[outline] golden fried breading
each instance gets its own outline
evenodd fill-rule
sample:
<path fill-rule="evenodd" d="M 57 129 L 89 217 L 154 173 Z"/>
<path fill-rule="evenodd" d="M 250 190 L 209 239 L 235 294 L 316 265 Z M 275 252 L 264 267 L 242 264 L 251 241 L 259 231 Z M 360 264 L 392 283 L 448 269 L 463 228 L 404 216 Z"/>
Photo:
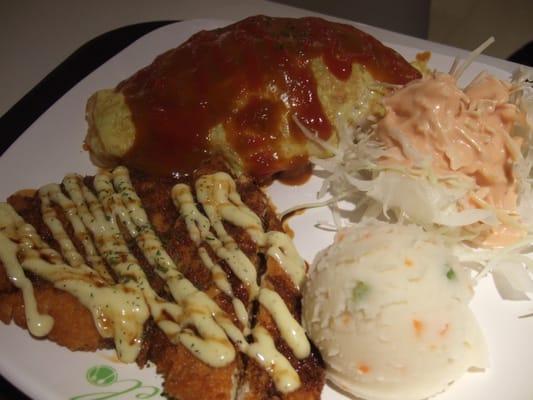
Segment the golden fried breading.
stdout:
<path fill-rule="evenodd" d="M 132 174 L 132 181 L 137 193 L 143 201 L 144 208 L 148 215 L 157 234 L 166 245 L 166 250 L 180 268 L 182 273 L 199 289 L 205 292 L 225 311 L 237 322 L 231 302 L 214 284 L 210 272 L 201 261 L 196 247 L 189 237 L 184 221 L 180 219 L 170 196 L 170 191 L 175 181 L 162 178 L 157 179 L 143 174 Z M 158 372 L 164 376 L 164 386 L 165 392 L 181 400 L 192 400 L 200 398 L 223 400 L 233 399 L 237 388 L 239 371 L 241 367 L 241 359 L 239 354 L 235 361 L 224 367 L 215 368 L 203 363 L 186 349 L 183 345 L 170 343 L 165 335 L 156 328 L 150 337 L 150 348 L 148 352 L 148 358 L 156 364 Z M 145 267 L 149 268 L 146 262 Z"/>
<path fill-rule="evenodd" d="M 279 393 L 274 386 L 267 372 L 252 360 L 248 360 L 238 398 L 240 400 L 264 400 L 269 399 L 302 400 L 318 399 L 325 383 L 325 374 L 322 360 L 316 349 L 311 352 L 310 356 L 302 360 L 298 360 L 292 353 L 289 347 L 282 338 L 276 324 L 268 311 L 260 304 L 255 323 L 264 326 L 274 339 L 277 348 L 289 361 L 298 373 L 301 380 L 301 386 L 297 390 L 287 394 Z M 267 270 L 262 278 L 261 286 L 274 290 L 280 295 L 297 321 L 301 321 L 301 296 L 281 266 L 271 258 L 267 258 Z"/>
<path fill-rule="evenodd" d="M 95 351 L 99 349 L 112 347 L 112 343 L 102 338 L 96 328 L 90 311 L 84 306 L 75 297 L 68 293 L 54 288 L 47 284 L 35 285 L 35 295 L 40 312 L 51 316 L 54 320 L 54 326 L 46 338 L 73 351 Z M 13 321 L 20 327 L 27 329 L 22 292 L 18 291 L 10 293 L 0 293 L 0 320 L 6 324 Z M 1 264 L 0 270 L 4 271 Z"/>
<path fill-rule="evenodd" d="M 162 374 L 165 378 L 164 385 L 164 392 L 178 399 L 201 399 L 199 398 L 222 400 L 233 399 L 237 386 L 240 358 L 225 367 L 214 368 L 207 365 L 196 358 L 184 347 L 173 345 L 160 330 L 155 330 L 150 339 L 149 359 L 157 365 L 157 372 Z"/>

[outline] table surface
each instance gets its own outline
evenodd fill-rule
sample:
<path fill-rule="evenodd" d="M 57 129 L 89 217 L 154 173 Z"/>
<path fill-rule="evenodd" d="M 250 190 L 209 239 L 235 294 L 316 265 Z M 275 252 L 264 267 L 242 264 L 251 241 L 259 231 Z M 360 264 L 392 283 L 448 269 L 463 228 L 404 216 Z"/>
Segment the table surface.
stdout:
<path fill-rule="evenodd" d="M 13 386 L 2 377 L 0 375 L 0 400 L 28 400 L 30 399 Z"/>

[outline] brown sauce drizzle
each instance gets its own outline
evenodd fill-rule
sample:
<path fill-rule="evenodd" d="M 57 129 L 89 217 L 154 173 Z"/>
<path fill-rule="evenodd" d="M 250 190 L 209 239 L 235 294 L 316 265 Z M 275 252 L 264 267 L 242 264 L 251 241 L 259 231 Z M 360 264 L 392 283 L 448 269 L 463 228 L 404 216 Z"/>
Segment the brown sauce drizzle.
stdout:
<path fill-rule="evenodd" d="M 278 152 L 282 144 L 282 122 L 287 116 L 289 134 L 297 141 L 305 141 L 304 137 L 290 117 L 296 114 L 304 125 L 326 139 L 332 134 L 332 127 L 325 114 L 317 94 L 317 86 L 310 65 L 312 59 L 321 57 L 330 72 L 340 80 L 349 79 L 354 61 L 363 64 L 375 79 L 394 84 L 402 84 L 421 76 L 398 54 L 372 37 L 351 26 L 330 22 L 317 18 L 292 19 L 255 16 L 221 29 L 199 32 L 183 44 L 157 57 L 153 63 L 119 84 L 117 89 L 123 93 L 132 112 L 137 134 L 133 148 L 126 154 L 126 160 L 130 166 L 161 175 L 176 174 L 190 174 L 209 153 L 208 133 L 211 128 L 220 124 L 225 128 L 229 142 L 244 161 L 246 170 L 257 178 L 265 178 L 279 172 L 298 167 L 307 160 L 286 159 Z"/>
<path fill-rule="evenodd" d="M 306 159 L 302 157 L 302 162 L 296 164 L 291 168 L 285 171 L 281 171 L 275 175 L 275 178 L 282 183 L 286 185 L 297 186 L 305 184 L 309 180 L 312 175 L 313 170 L 313 166 Z"/>

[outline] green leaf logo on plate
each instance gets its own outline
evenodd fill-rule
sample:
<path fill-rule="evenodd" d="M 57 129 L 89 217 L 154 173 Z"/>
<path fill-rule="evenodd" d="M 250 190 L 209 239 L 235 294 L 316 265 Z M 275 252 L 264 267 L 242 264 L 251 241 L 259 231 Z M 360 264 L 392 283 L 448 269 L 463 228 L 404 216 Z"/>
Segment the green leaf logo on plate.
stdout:
<path fill-rule="evenodd" d="M 157 387 L 143 384 L 143 382 L 137 379 L 119 379 L 117 371 L 113 367 L 105 365 L 97 365 L 88 369 L 86 373 L 86 379 L 89 384 L 102 388 L 95 392 L 82 394 L 71 397 L 70 400 L 96 400 L 119 399 L 131 399 L 132 394 L 136 399 L 149 399 L 161 394 L 161 389 Z"/>
<path fill-rule="evenodd" d="M 116 382 L 118 378 L 118 375 L 115 369 L 109 366 L 102 365 L 100 366 L 95 366 L 91 368 L 87 371 L 86 378 L 88 382 L 96 386 L 107 386 L 112 384 Z"/>

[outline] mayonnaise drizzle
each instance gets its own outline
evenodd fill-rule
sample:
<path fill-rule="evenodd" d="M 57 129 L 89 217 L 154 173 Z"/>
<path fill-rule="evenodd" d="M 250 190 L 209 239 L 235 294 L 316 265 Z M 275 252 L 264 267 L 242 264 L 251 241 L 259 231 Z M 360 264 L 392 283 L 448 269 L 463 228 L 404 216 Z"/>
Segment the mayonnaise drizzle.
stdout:
<path fill-rule="evenodd" d="M 305 276 L 306 268 L 305 264 L 295 248 L 290 237 L 283 232 L 273 231 L 265 233 L 260 218 L 247 206 L 243 203 L 237 190 L 235 182 L 229 174 L 222 172 L 200 177 L 196 183 L 196 191 L 198 199 L 205 211 L 213 228 L 222 242 L 227 246 L 236 246 L 234 240 L 226 231 L 222 222 L 226 221 L 245 230 L 253 241 L 261 248 L 267 248 L 266 254 L 274 258 L 288 274 L 296 288 L 299 288 Z"/>
<path fill-rule="evenodd" d="M 260 218 L 241 201 L 232 178 L 226 174 L 206 175 L 197 181 L 197 194 L 208 217 L 204 216 L 197 208 L 188 185 L 178 184 L 172 190 L 173 201 L 185 218 L 190 237 L 199 249 L 199 256 L 212 274 L 215 285 L 232 300 L 236 315 L 243 328 L 239 329 L 225 312 L 205 293 L 197 289 L 184 276 L 165 250 L 153 229 L 129 178 L 128 170 L 120 166 L 111 173 L 103 172 L 94 177 L 94 194 L 78 175 L 66 175 L 62 186 L 55 184 L 46 185 L 39 190 L 43 219 L 63 254 L 58 253 L 43 242 L 33 227 L 25 222 L 8 204 L 0 203 L 0 258 L 12 283 L 23 291 L 28 328 L 35 336 L 45 336 L 53 327 L 53 318 L 39 313 L 31 282 L 23 273 L 28 270 L 74 296 L 89 309 L 101 336 L 114 339 L 119 358 L 126 362 L 134 362 L 140 350 L 145 323 L 150 315 L 172 342 L 181 343 L 206 364 L 215 367 L 225 366 L 235 359 L 234 343 L 240 351 L 255 359 L 271 375 L 278 390 L 288 393 L 297 389 L 301 383 L 297 373 L 286 358 L 276 349 L 272 338 L 266 329 L 259 325 L 250 331 L 248 310 L 242 301 L 236 297 L 224 270 L 212 260 L 204 244 L 208 244 L 218 257 L 224 260 L 248 288 L 251 300 L 256 299 L 270 312 L 283 338 L 299 360 L 310 356 L 310 346 L 303 330 L 278 294 L 267 288 L 258 288 L 256 268 L 223 227 L 224 220 L 244 229 L 264 253 L 276 260 L 288 273 L 296 287 L 300 285 L 306 266 L 297 253 L 289 237 L 281 232 L 264 232 Z M 138 261 L 129 250 L 122 230 L 136 242 L 148 262 L 165 282 L 176 303 L 163 300 L 151 287 Z M 85 257 L 76 248 L 57 214 L 56 206 L 62 210 L 83 249 Z M 244 337 L 252 331 L 255 342 L 250 345 Z M 119 282 L 115 283 L 107 267 L 112 270 Z"/>
<path fill-rule="evenodd" d="M 263 326 L 259 325 L 254 328 L 252 332 L 255 342 L 250 345 L 247 354 L 262 366 L 271 376 L 277 389 L 283 393 L 289 393 L 299 388 L 301 384 L 299 376 L 286 358 L 282 354 L 277 351 L 272 338 L 267 330 Z"/>
<path fill-rule="evenodd" d="M 245 343 L 244 336 L 227 315 L 204 293 L 197 290 L 177 269 L 153 231 L 129 180 L 128 171 L 120 167 L 111 174 L 103 173 L 95 176 L 95 186 L 98 197 L 82 183 L 82 178 L 76 175 L 67 175 L 63 182 L 66 195 L 58 184 L 47 185 L 39 191 L 42 207 L 43 218 L 72 268 L 65 270 L 66 266 L 51 269 L 41 265 L 38 274 L 60 288 L 74 295 L 92 312 L 96 327 L 103 337 L 114 337 L 118 355 L 124 361 L 134 361 L 140 349 L 145 320 L 151 315 L 156 323 L 174 344 L 180 342 L 204 362 L 215 367 L 224 366 L 235 359 L 235 350 L 227 335 L 240 347 Z M 84 247 L 90 249 L 89 243 L 97 250 L 119 279 L 120 283 L 111 285 L 94 270 L 82 263 L 83 259 L 69 238 L 54 208 L 54 204 L 63 210 L 75 231 L 82 232 L 81 225 L 87 229 Z M 150 285 L 135 257 L 131 254 L 119 227 L 118 220 L 136 241 L 149 263 L 154 266 L 166 283 L 179 304 L 167 301 L 158 296 Z M 87 281 L 85 274 L 88 272 L 101 280 L 96 286 Z M 147 311 L 146 317 L 139 319 L 133 315 L 142 309 Z M 128 309 L 124 304 L 135 304 L 135 308 Z M 36 320 L 32 312 L 28 320 Z M 33 297 L 28 301 L 30 311 Z M 73 275 L 70 269 L 80 272 Z M 196 334 L 187 327 L 194 327 Z M 62 262 L 61 255 L 55 257 Z M 16 274 L 8 270 L 10 276 Z M 30 289 L 32 284 L 27 280 Z M 116 192 L 112 180 L 117 188 Z"/>
<path fill-rule="evenodd" d="M 70 196 L 76 198 L 83 209 L 81 197 L 85 198 L 92 212 L 99 217 L 101 227 L 107 227 L 114 238 L 111 249 L 102 249 L 103 253 L 116 257 L 135 260 L 135 264 L 130 264 L 130 274 L 139 282 L 149 306 L 154 320 L 174 344 L 180 342 L 203 361 L 212 366 L 217 367 L 227 365 L 235 359 L 235 349 L 226 335 L 239 344 L 245 341 L 241 333 L 226 314 L 204 293 L 197 290 L 191 282 L 185 279 L 165 250 L 152 228 L 139 199 L 132 186 L 127 169 L 118 166 L 111 174 L 106 172 L 96 175 L 94 184 L 99 200 L 74 176 L 67 176 L 64 185 Z M 142 270 L 127 248 L 116 221 L 123 225 L 142 251 L 147 260 L 166 283 L 177 304 L 162 300 L 151 288 Z M 200 336 L 194 335 L 185 327 L 193 326 Z M 190 298 L 196 299 L 191 303 Z"/>
<path fill-rule="evenodd" d="M 0 203 L 0 259 L 5 268 L 11 283 L 22 291 L 25 306 L 24 310 L 29 331 L 35 336 L 40 337 L 47 335 L 53 327 L 54 321 L 52 317 L 39 313 L 37 306 L 31 281 L 25 276 L 22 268 L 17 258 L 17 254 L 19 246 L 14 240 L 21 240 L 23 243 L 32 239 L 33 231 L 29 230 L 22 220 L 8 204 L 4 203 Z"/>
<path fill-rule="evenodd" d="M 226 261 L 237 277 L 245 277 L 245 283 L 256 283 L 257 277 L 255 267 L 224 228 L 223 220 L 244 229 L 263 252 L 274 259 L 288 274 L 296 287 L 300 285 L 305 274 L 305 264 L 298 254 L 290 238 L 283 232 L 264 232 L 260 218 L 242 202 L 234 181 L 227 173 L 216 173 L 211 175 L 205 175 L 196 180 L 196 194 L 207 216 L 203 215 L 196 206 L 190 186 L 183 184 L 175 185 L 172 191 L 172 198 L 185 222 L 192 241 L 198 246 L 206 242 L 218 256 Z M 264 327 L 257 325 L 252 332 L 256 341 L 247 348 L 245 353 L 263 366 L 272 377 L 278 390 L 286 394 L 298 388 L 301 384 L 298 375 L 287 359 L 276 349 L 272 338 Z M 272 316 L 283 338 L 298 359 L 303 359 L 309 356 L 311 349 L 304 330 L 291 314 L 281 297 L 275 292 L 265 287 L 255 289 L 252 285 L 248 284 L 250 300 L 257 298 Z M 212 261 L 205 248 L 199 247 L 199 252 L 204 263 L 215 275 L 214 268 L 219 266 Z M 216 284 L 220 289 L 235 300 L 228 281 Z M 225 251 L 233 253 L 233 257 L 228 258 Z M 227 282 L 228 288 L 222 289 Z M 253 268 L 253 274 L 247 270 Z"/>
<path fill-rule="evenodd" d="M 259 298 L 259 303 L 267 309 L 273 318 L 283 338 L 298 359 L 303 359 L 309 356 L 310 352 L 310 345 L 307 339 L 303 328 L 291 314 L 283 300 L 278 293 L 267 288 L 261 288 Z"/>
<path fill-rule="evenodd" d="M 67 175 L 63 182 L 64 188 L 70 198 L 63 194 L 60 186 L 56 184 L 47 185 L 39 190 L 39 194 L 42 204 L 54 203 L 63 209 L 65 213 L 75 213 L 89 231 L 99 252 L 118 277 L 120 283 L 127 283 L 120 292 L 122 296 L 132 291 L 150 308 L 150 313 L 156 322 L 167 335 L 171 336 L 177 334 L 181 329 L 176 322 L 183 312 L 176 304 L 168 302 L 158 296 L 150 286 L 145 275 L 134 256 L 130 252 L 122 235 L 114 219 L 104 213 L 102 206 L 96 197 L 83 183 L 81 177 L 74 175 Z M 140 343 L 134 354 L 124 355 L 124 344 L 115 336 L 116 347 L 120 358 L 132 361 L 136 358 L 142 341 L 144 320 L 142 325 L 138 329 L 138 336 L 132 339 Z M 61 224 L 56 220 L 47 217 L 45 220 L 56 241 L 64 240 L 66 234 Z M 115 323 L 123 325 L 127 319 L 131 318 L 131 313 L 124 312 Z M 85 296 L 73 294 L 84 304 L 87 306 Z M 95 320 L 97 327 L 99 323 Z"/>
<path fill-rule="evenodd" d="M 57 188 L 53 185 L 48 185 L 40 189 L 41 194 L 41 211 L 43 220 L 53 233 L 55 232 L 54 238 L 58 243 L 64 258 L 72 267 L 76 267 L 85 262 L 85 258 L 88 264 L 102 276 L 107 282 L 112 283 L 113 279 L 109 273 L 102 259 L 98 253 L 83 223 L 76 212 L 76 206 L 60 190 L 51 190 Z M 86 256 L 84 259 L 79 253 L 64 229 L 62 224 L 59 220 L 51 201 L 50 196 L 57 197 L 54 202 L 62 204 L 67 218 L 72 227 L 75 236 L 82 244 L 84 248 Z"/>
<path fill-rule="evenodd" d="M 259 287 L 257 283 L 257 273 L 254 265 L 240 249 L 238 245 L 232 237 L 226 231 L 223 225 L 219 207 L 217 207 L 220 200 L 218 196 L 224 192 L 220 190 L 213 192 L 213 187 L 205 180 L 214 175 L 205 175 L 196 180 L 196 192 L 199 202 L 201 203 L 208 218 L 203 220 L 200 224 L 202 238 L 205 238 L 215 253 L 228 264 L 231 269 L 240 280 L 245 284 L 248 289 L 251 299 L 257 297 Z M 209 231 L 211 225 L 218 236 L 215 236 Z M 254 219 L 250 214 L 244 214 L 249 219 Z M 228 213 L 231 215 L 240 215 L 244 213 Z"/>
<path fill-rule="evenodd" d="M 228 252 L 221 251 L 223 246 L 219 239 L 211 233 L 209 220 L 197 209 L 192 194 L 188 185 L 182 184 L 176 184 L 172 190 L 172 198 L 176 207 L 180 209 L 181 214 L 185 220 L 188 231 L 192 241 L 198 246 L 204 241 L 208 243 L 218 256 L 228 255 Z M 237 318 L 245 328 L 243 330 L 245 335 L 249 334 L 249 321 L 248 312 L 241 300 L 235 297 L 230 283 L 224 270 L 212 260 L 205 248 L 199 247 L 198 252 L 205 266 L 211 271 L 214 283 L 220 290 L 231 298 Z M 240 268 L 239 263 L 235 261 L 245 259 L 245 267 L 255 272 L 255 268 L 244 254 L 234 257 L 228 258 L 233 261 L 231 265 L 232 270 Z M 238 249 L 230 252 L 242 252 Z M 242 276 L 246 274 L 239 274 Z"/>
<path fill-rule="evenodd" d="M 50 316 L 42 315 L 37 312 L 32 283 L 24 276 L 23 268 L 49 281 L 57 288 L 68 292 L 76 297 L 91 311 L 97 328 L 102 337 L 113 337 L 120 357 L 127 362 L 134 361 L 140 349 L 144 323 L 149 315 L 144 301 L 140 301 L 134 287 L 128 283 L 108 286 L 106 281 L 95 271 L 84 263 L 74 267 L 64 264 L 60 255 L 43 242 L 33 227 L 23 221 L 21 217 L 7 203 L 0 203 L 0 257 L 12 282 L 25 282 L 22 288 L 24 299 L 26 317 L 29 330 L 37 336 L 44 336 L 49 333 L 53 326 L 53 320 Z"/>

